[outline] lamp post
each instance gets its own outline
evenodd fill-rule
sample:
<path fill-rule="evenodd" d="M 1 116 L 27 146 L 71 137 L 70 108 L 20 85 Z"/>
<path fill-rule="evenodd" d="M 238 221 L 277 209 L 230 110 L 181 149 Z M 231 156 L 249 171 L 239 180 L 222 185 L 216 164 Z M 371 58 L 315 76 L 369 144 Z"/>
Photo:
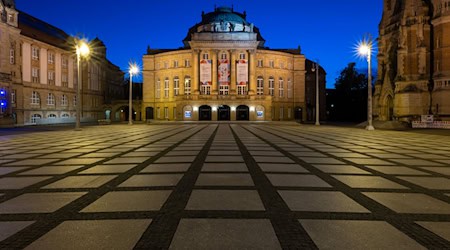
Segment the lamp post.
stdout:
<path fill-rule="evenodd" d="M 316 82 L 316 102 L 315 106 L 316 112 L 316 118 L 315 125 L 319 126 L 320 124 L 320 114 L 319 93 L 319 66 L 318 59 L 314 64 L 312 69 L 313 70 L 311 71 L 316 73 L 316 78 L 315 76 Z"/>
<path fill-rule="evenodd" d="M 368 39 L 361 42 L 358 47 L 358 53 L 362 56 L 363 56 L 367 57 L 368 67 L 368 95 L 367 106 L 368 104 L 367 111 L 367 117 L 368 123 L 365 129 L 371 131 L 375 130 L 375 129 L 372 124 L 372 85 L 371 64 L 371 57 L 373 42 L 369 39 Z"/>
<path fill-rule="evenodd" d="M 88 45 L 85 41 L 81 40 L 79 40 L 77 46 L 76 44 L 77 65 L 77 74 L 78 80 L 77 84 L 76 107 L 76 119 L 75 130 L 81 130 L 80 122 L 81 120 L 81 116 L 82 102 L 81 104 L 82 87 L 81 60 L 82 58 L 86 58 L 88 57 L 90 53 L 90 49 Z"/>
<path fill-rule="evenodd" d="M 128 120 L 129 120 L 128 124 L 131 125 L 133 124 L 132 119 L 132 82 L 133 75 L 135 75 L 139 73 L 139 67 L 135 64 L 130 64 L 129 69 L 130 80 L 129 85 L 129 115 Z"/>

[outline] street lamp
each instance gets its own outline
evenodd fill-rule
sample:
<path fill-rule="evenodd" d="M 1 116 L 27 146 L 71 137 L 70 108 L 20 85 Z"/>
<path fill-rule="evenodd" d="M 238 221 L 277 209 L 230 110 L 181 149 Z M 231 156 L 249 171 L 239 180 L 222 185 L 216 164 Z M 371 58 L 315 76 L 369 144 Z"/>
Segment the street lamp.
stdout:
<path fill-rule="evenodd" d="M 371 56 L 372 52 L 373 42 L 371 39 L 364 39 L 363 41 L 359 43 L 357 49 L 358 49 L 358 53 L 360 56 L 367 57 L 368 67 L 368 86 L 367 115 L 368 123 L 365 129 L 370 131 L 375 130 L 375 129 L 372 124 L 372 85 L 371 64 Z"/>
<path fill-rule="evenodd" d="M 76 107 L 76 121 L 75 130 L 81 130 L 80 122 L 81 120 L 81 115 L 82 103 L 81 104 L 82 97 L 81 99 L 82 91 L 82 82 L 81 65 L 81 60 L 82 58 L 86 58 L 88 57 L 90 53 L 90 49 L 87 43 L 83 40 L 79 40 L 77 45 L 76 46 L 77 64 L 78 78 L 77 89 L 76 102 L 77 100 Z"/>
<path fill-rule="evenodd" d="M 320 116 L 319 108 L 320 110 L 319 99 L 319 66 L 318 59 L 314 64 L 312 69 L 313 70 L 311 71 L 316 73 L 316 103 L 315 107 L 316 111 L 316 120 L 315 125 L 320 125 L 320 121 L 319 114 Z"/>
<path fill-rule="evenodd" d="M 129 123 L 127 124 L 131 125 L 133 124 L 132 119 L 132 81 L 133 75 L 135 75 L 139 73 L 139 67 L 137 66 L 138 65 L 134 63 L 129 65 L 129 73 L 130 77 L 129 88 L 129 118 L 128 116 Z"/>

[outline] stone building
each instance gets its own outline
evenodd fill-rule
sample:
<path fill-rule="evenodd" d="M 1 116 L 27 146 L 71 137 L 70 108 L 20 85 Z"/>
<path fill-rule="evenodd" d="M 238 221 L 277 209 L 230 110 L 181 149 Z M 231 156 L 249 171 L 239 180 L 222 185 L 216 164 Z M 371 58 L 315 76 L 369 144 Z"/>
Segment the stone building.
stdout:
<path fill-rule="evenodd" d="M 384 121 L 393 120 L 410 121 L 416 119 L 421 115 L 432 114 L 439 119 L 450 120 L 450 0 L 384 0 L 383 16 L 379 28 L 380 32 L 378 44 L 379 48 L 378 61 L 378 80 L 375 87 L 374 102 L 374 117 Z"/>
<path fill-rule="evenodd" d="M 76 56 L 74 47 L 75 39 L 56 27 L 26 13 L 17 10 L 13 0 L 1 0 L 2 19 L 0 23 L 1 34 L 0 61 L 0 88 L 4 94 L 4 104 L 0 116 L 0 122 L 7 125 L 24 125 L 74 122 L 76 113 L 75 106 L 76 102 L 77 74 Z M 122 90 L 123 74 L 118 67 L 114 65 L 106 59 L 106 48 L 102 41 L 97 38 L 91 41 L 91 57 L 82 63 L 83 90 L 82 99 L 83 106 L 81 121 L 93 121 L 104 117 L 103 110 L 104 103 L 109 101 L 116 95 L 121 95 Z"/>
<path fill-rule="evenodd" d="M 258 28 L 246 20 L 246 12 L 242 13 L 235 12 L 232 8 L 220 7 L 209 13 L 202 13 L 202 21 L 190 28 L 186 37 L 183 41 L 184 47 L 177 49 L 154 49 L 148 48 L 147 53 L 143 58 L 143 94 L 142 111 L 145 119 L 198 121 L 203 120 L 219 121 L 224 120 L 246 120 L 257 121 L 280 120 L 307 120 L 305 89 L 307 72 L 305 68 L 306 60 L 300 49 L 270 49 L 265 46 L 265 42 Z"/>

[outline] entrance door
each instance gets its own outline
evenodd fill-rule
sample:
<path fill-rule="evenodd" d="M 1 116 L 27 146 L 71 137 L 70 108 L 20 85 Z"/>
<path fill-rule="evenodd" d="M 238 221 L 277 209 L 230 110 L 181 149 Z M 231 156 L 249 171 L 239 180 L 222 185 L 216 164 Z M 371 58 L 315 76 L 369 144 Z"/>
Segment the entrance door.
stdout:
<path fill-rule="evenodd" d="M 245 105 L 241 105 L 237 107 L 236 112 L 236 120 L 247 121 L 249 120 L 249 107 Z"/>
<path fill-rule="evenodd" d="M 297 107 L 295 108 L 295 112 L 294 116 L 295 120 L 302 121 L 302 109 L 301 107 Z"/>
<path fill-rule="evenodd" d="M 154 119 L 154 112 L 153 107 L 147 107 L 146 110 L 146 120 L 149 120 Z"/>
<path fill-rule="evenodd" d="M 221 121 L 230 121 L 230 107 L 226 105 L 220 105 L 218 109 L 218 120 Z"/>
<path fill-rule="evenodd" d="M 207 105 L 204 105 L 199 107 L 199 120 L 202 121 L 211 121 L 211 107 Z"/>

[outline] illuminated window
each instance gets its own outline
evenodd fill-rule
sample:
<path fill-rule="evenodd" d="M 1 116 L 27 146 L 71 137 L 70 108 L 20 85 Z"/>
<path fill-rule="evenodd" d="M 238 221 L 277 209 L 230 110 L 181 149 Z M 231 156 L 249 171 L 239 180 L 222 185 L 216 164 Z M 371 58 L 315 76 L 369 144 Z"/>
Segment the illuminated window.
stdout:
<path fill-rule="evenodd" d="M 229 95 L 229 85 L 220 85 L 219 88 L 219 95 Z"/>
<path fill-rule="evenodd" d="M 238 95 L 247 95 L 247 85 L 238 85 L 237 87 Z"/>
<path fill-rule="evenodd" d="M 211 93 L 211 86 L 209 85 L 202 85 L 200 91 L 201 91 L 201 95 L 210 95 Z"/>
<path fill-rule="evenodd" d="M 169 80 L 167 77 L 164 82 L 164 97 L 167 98 L 169 97 Z"/>
<path fill-rule="evenodd" d="M 62 95 L 61 102 L 61 106 L 68 106 L 68 99 L 66 95 Z"/>
<path fill-rule="evenodd" d="M 185 77 L 184 88 L 184 94 L 187 95 L 191 95 L 191 81 L 190 77 Z"/>
<path fill-rule="evenodd" d="M 156 83 L 156 92 L 155 94 L 156 98 L 160 98 L 161 88 L 161 83 L 159 79 L 158 79 Z"/>
<path fill-rule="evenodd" d="M 35 60 L 39 60 L 39 48 L 35 47 L 32 47 L 32 59 Z"/>
<path fill-rule="evenodd" d="M 284 97 L 284 81 L 281 77 L 279 80 L 279 97 Z"/>

